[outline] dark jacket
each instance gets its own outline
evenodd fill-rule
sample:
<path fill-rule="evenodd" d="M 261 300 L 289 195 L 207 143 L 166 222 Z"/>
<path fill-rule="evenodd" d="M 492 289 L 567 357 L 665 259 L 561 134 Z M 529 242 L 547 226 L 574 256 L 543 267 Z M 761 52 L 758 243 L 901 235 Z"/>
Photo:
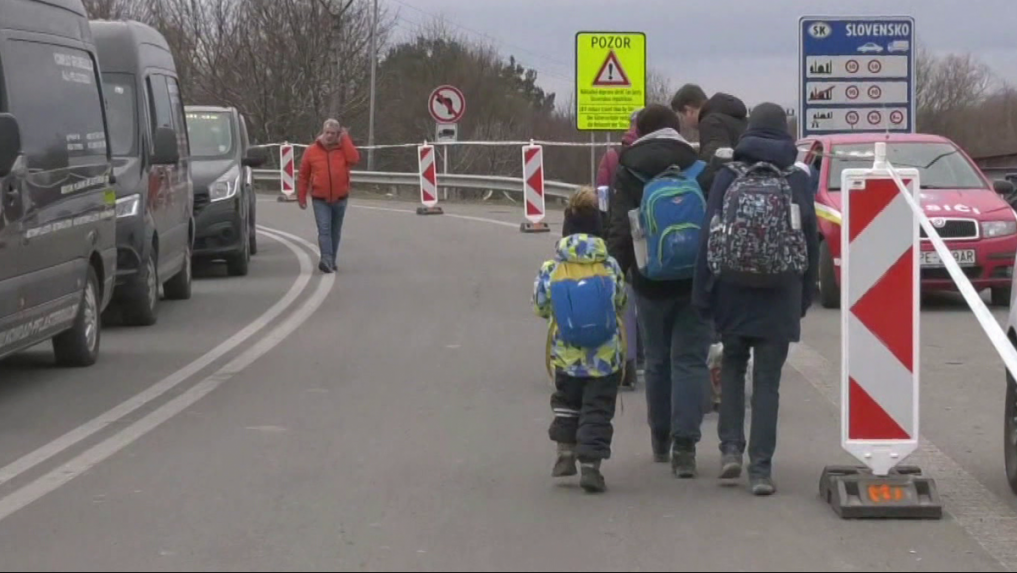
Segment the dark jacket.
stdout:
<path fill-rule="evenodd" d="M 609 208 L 608 245 L 609 252 L 619 263 L 626 276 L 631 272 L 633 290 L 641 296 L 657 300 L 677 297 L 690 298 L 693 281 L 654 281 L 643 277 L 636 267 L 632 235 L 628 212 L 640 208 L 643 194 L 643 182 L 629 171 L 635 171 L 647 179 L 655 177 L 673 165 L 685 170 L 698 160 L 695 149 L 674 129 L 665 129 L 643 137 L 624 150 L 620 157 Z"/>
<path fill-rule="evenodd" d="M 748 125 L 748 110 L 746 106 L 739 98 L 723 93 L 717 93 L 704 106 L 700 112 L 699 120 L 700 158 L 707 163 L 708 167 L 702 179 L 704 190 L 711 189 L 715 175 L 722 165 L 712 161 L 718 149 L 725 148 L 735 148 Z"/>
<path fill-rule="evenodd" d="M 709 268 L 706 258 L 708 234 L 703 232 L 696 272 L 694 303 L 705 316 L 713 316 L 718 333 L 723 334 L 793 342 L 799 342 L 801 334 L 801 321 L 812 302 L 817 277 L 819 252 L 816 212 L 807 174 L 799 169 L 789 178 L 794 200 L 801 209 L 802 229 L 807 240 L 809 267 L 803 278 L 774 289 L 758 289 L 742 287 L 718 281 Z M 735 161 L 750 163 L 767 161 L 783 169 L 794 167 L 797 153 L 795 142 L 789 134 L 762 130 L 749 130 L 735 149 Z M 725 194 L 735 178 L 734 172 L 726 167 L 718 172 L 708 200 L 707 222 L 720 212 Z"/>

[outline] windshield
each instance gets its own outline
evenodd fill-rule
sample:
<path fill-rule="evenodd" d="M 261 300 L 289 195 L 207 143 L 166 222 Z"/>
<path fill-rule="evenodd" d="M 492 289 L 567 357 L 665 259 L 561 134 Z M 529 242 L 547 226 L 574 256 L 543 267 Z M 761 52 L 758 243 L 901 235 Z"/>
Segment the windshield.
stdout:
<path fill-rule="evenodd" d="M 226 159 L 231 157 L 234 148 L 232 119 L 230 114 L 223 112 L 187 112 L 187 123 L 192 157 L 202 159 Z"/>
<path fill-rule="evenodd" d="M 946 143 L 889 143 L 887 147 L 887 160 L 896 167 L 918 168 L 920 175 L 922 189 L 982 189 L 986 187 L 984 182 L 975 169 L 954 145 Z M 840 191 L 843 170 L 850 168 L 871 168 L 874 157 L 874 144 L 837 145 L 832 148 L 833 156 L 828 183 L 829 191 Z"/>
<path fill-rule="evenodd" d="M 103 73 L 104 96 L 107 102 L 110 137 L 112 142 L 112 154 L 116 157 L 129 157 L 136 155 L 137 125 L 137 108 L 135 94 L 135 77 L 129 74 L 111 73 Z"/>

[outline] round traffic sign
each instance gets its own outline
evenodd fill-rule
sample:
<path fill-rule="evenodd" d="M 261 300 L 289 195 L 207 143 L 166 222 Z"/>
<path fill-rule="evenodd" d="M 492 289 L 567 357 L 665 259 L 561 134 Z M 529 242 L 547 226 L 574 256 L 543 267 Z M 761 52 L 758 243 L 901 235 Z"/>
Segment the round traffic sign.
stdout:
<path fill-rule="evenodd" d="M 860 120 L 860 117 L 857 111 L 851 111 L 846 114 L 846 121 L 849 125 L 853 126 L 857 125 Z"/>
<path fill-rule="evenodd" d="M 877 85 L 869 86 L 868 92 L 869 99 L 876 100 L 880 99 L 882 95 L 882 91 L 881 87 Z"/>
<path fill-rule="evenodd" d="M 905 122 L 905 115 L 902 111 L 896 110 L 891 113 L 890 118 L 891 123 L 895 125 L 899 125 Z"/>
<path fill-rule="evenodd" d="M 847 98 L 853 100 L 857 99 L 860 95 L 860 89 L 854 85 L 850 85 L 846 90 L 846 94 Z"/>
<path fill-rule="evenodd" d="M 881 112 L 877 111 L 873 111 L 868 114 L 868 120 L 871 125 L 878 125 L 882 123 L 882 116 Z"/>
<path fill-rule="evenodd" d="M 463 94 L 457 87 L 446 85 L 437 88 L 430 94 L 428 105 L 429 112 L 435 121 L 441 123 L 458 123 L 462 118 L 465 112 L 466 104 L 465 98 Z"/>
<path fill-rule="evenodd" d="M 882 70 L 882 63 L 878 60 L 871 60 L 868 65 L 868 70 L 873 74 L 879 74 Z"/>
<path fill-rule="evenodd" d="M 860 69 L 860 63 L 856 60 L 849 60 L 846 64 L 846 69 L 848 73 L 853 74 L 857 73 Z"/>

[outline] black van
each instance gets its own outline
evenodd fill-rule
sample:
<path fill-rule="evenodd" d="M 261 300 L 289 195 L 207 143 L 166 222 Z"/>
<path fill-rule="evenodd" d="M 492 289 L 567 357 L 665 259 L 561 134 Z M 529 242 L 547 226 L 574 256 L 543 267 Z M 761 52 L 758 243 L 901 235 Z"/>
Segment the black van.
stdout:
<path fill-rule="evenodd" d="M 261 167 L 267 160 L 267 155 L 262 148 L 251 148 L 245 118 L 237 109 L 230 107 L 186 106 L 186 111 L 192 158 L 195 195 L 196 236 L 194 258 L 207 260 L 222 259 L 226 260 L 228 273 L 233 276 L 244 276 L 248 274 L 250 257 L 257 253 L 256 220 L 257 199 L 253 185 L 253 168 Z"/>
<path fill-rule="evenodd" d="M 0 5 L 0 358 L 52 338 L 58 365 L 85 366 L 95 364 L 100 350 L 101 314 L 110 301 L 116 270 L 115 194 L 111 187 L 112 169 L 99 66 L 85 11 L 80 0 L 1 0 Z"/>
<path fill-rule="evenodd" d="M 98 51 L 109 118 L 112 153 L 117 184 L 117 276 L 114 305 L 120 308 L 125 323 L 132 326 L 146 326 L 156 323 L 160 285 L 167 300 L 185 300 L 191 297 L 191 255 L 194 235 L 193 212 L 193 191 L 187 129 L 174 60 L 164 37 L 155 29 L 138 22 L 92 21 L 91 26 Z"/>

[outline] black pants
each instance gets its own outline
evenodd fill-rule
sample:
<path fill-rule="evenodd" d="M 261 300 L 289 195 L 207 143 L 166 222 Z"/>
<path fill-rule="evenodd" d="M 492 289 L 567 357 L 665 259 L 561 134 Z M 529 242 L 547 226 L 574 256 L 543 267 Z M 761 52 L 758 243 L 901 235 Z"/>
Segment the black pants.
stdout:
<path fill-rule="evenodd" d="M 621 380 L 621 372 L 598 378 L 575 378 L 559 372 L 556 375 L 556 393 L 552 396 L 551 403 L 555 416 L 549 432 L 551 440 L 558 443 L 578 444 L 577 454 L 580 462 L 591 462 L 610 459 L 611 455 L 611 447 L 614 431 L 612 423 L 615 414 L 617 397 Z"/>
<path fill-rule="evenodd" d="M 745 380 L 750 351 L 754 351 L 753 394 L 751 433 L 749 448 L 750 465 L 749 472 L 751 477 L 771 477 L 772 461 L 776 448 L 779 405 L 779 392 L 782 370 L 787 358 L 790 344 L 786 341 L 776 341 L 735 336 L 723 336 L 724 354 L 721 373 L 721 390 L 722 398 L 720 411 L 719 432 L 722 453 L 744 454 L 746 445 L 744 422 L 745 416 Z"/>

